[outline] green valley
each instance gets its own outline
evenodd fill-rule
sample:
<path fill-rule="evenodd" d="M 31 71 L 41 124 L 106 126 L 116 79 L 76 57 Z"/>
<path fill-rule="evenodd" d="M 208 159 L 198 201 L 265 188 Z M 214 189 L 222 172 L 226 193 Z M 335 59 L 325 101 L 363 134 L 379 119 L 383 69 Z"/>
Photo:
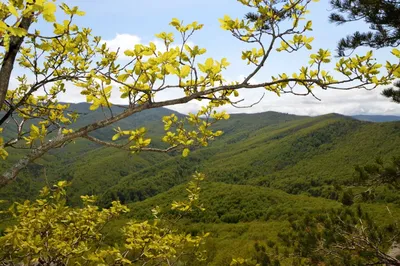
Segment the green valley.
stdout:
<path fill-rule="evenodd" d="M 371 163 L 378 157 L 387 160 L 400 153 L 400 122 L 378 123 L 364 122 L 336 114 L 313 117 L 297 116 L 272 112 L 256 114 L 233 114 L 228 121 L 221 121 L 214 126 L 225 133 L 207 147 L 193 149 L 188 157 L 183 158 L 181 153 L 149 153 L 131 154 L 126 151 L 91 143 L 87 140 L 81 139 L 47 155 L 26 170 L 18 181 L 0 190 L 1 198 L 11 200 L 33 199 L 43 185 L 61 180 L 71 181 L 71 185 L 68 189 L 68 205 L 80 205 L 80 195 L 96 195 L 101 206 L 107 207 L 114 199 L 128 205 L 131 211 L 109 226 L 109 241 L 120 241 L 119 224 L 132 218 L 140 220 L 152 219 L 151 209 L 159 205 L 167 217 L 175 217 L 176 213 L 169 208 L 173 200 L 185 199 L 185 185 L 196 170 L 206 175 L 200 198 L 205 210 L 190 213 L 179 221 L 179 227 L 192 234 L 203 232 L 211 232 L 207 247 L 210 253 L 206 265 L 226 265 L 232 258 L 232 252 L 242 257 L 258 257 L 254 244 L 264 246 L 278 254 L 292 252 L 280 243 L 279 234 L 290 229 L 290 223 L 307 216 L 326 212 L 331 209 L 341 208 L 343 195 L 350 191 L 355 195 L 366 188 L 354 186 L 355 166 Z M 385 216 L 387 203 L 396 217 L 400 217 L 400 195 L 389 187 L 379 187 L 377 196 L 373 201 L 365 202 L 355 199 L 354 207 L 361 204 L 362 208 L 378 219 Z M 158 109 L 130 119 L 121 121 L 121 125 L 140 127 L 160 123 L 162 117 L 172 112 L 166 109 Z M 154 147 L 160 147 L 159 140 L 164 128 L 155 126 L 150 133 L 154 139 Z M 114 132 L 110 128 L 95 134 L 100 138 L 110 138 Z M 274 261 L 274 255 L 270 255 L 266 261 Z M 83 115 L 80 120 L 94 119 Z M 81 103 L 75 108 L 83 108 Z M 286 263 L 294 263 L 289 258 Z"/>

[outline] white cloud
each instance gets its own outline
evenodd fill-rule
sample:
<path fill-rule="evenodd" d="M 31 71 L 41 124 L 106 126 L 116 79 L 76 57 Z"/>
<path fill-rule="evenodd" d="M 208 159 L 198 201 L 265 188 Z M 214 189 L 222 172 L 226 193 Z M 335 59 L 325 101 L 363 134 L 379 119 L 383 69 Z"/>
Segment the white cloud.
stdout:
<path fill-rule="evenodd" d="M 365 114 L 400 115 L 400 104 L 393 103 L 388 99 L 381 95 L 382 89 L 377 89 L 370 91 L 360 89 L 347 91 L 327 90 L 315 89 L 315 93 L 322 100 L 320 101 L 311 96 L 297 96 L 289 94 L 284 94 L 279 97 L 275 94 L 271 92 L 266 92 L 262 89 L 254 90 L 240 90 L 240 98 L 246 99 L 240 105 L 249 105 L 257 101 L 261 95 L 265 92 L 265 97 L 260 103 L 250 108 L 240 109 L 229 106 L 223 108 L 230 113 L 248 113 L 272 111 L 301 115 L 309 115 L 313 116 L 331 113 L 338 113 L 348 115 Z"/>
<path fill-rule="evenodd" d="M 135 35 L 127 34 L 118 34 L 117 32 L 116 37 L 110 40 L 104 40 L 104 41 L 110 49 L 112 51 L 117 51 L 119 48 L 121 52 L 121 55 L 123 55 L 123 51 L 130 49 L 133 49 L 136 44 L 140 44 L 142 40 L 141 39 L 141 38 Z"/>
<path fill-rule="evenodd" d="M 112 39 L 108 40 L 104 40 L 103 43 L 106 43 L 110 50 L 116 52 L 119 48 L 120 54 L 119 52 L 120 57 L 119 58 L 123 60 L 129 59 L 129 57 L 125 56 L 124 53 L 125 50 L 132 50 L 136 44 L 140 44 L 147 45 L 151 42 L 155 44 L 157 48 L 158 51 L 165 52 L 166 48 L 165 49 L 165 44 L 160 40 L 159 39 L 155 39 L 148 41 L 143 41 L 139 36 L 131 34 L 123 33 L 125 34 L 119 34 L 117 33 L 115 37 Z M 185 43 L 191 47 L 195 46 L 194 45 L 194 43 L 190 41 L 189 41 Z M 182 45 L 180 44 L 172 44 L 171 46 L 172 48 L 179 47 Z"/>
<path fill-rule="evenodd" d="M 74 103 L 85 102 L 87 97 L 81 94 L 82 88 L 77 87 L 72 84 L 72 83 L 69 82 L 65 84 L 66 89 L 66 93 L 60 93 L 58 96 L 58 100 L 62 102 L 72 102 Z"/>

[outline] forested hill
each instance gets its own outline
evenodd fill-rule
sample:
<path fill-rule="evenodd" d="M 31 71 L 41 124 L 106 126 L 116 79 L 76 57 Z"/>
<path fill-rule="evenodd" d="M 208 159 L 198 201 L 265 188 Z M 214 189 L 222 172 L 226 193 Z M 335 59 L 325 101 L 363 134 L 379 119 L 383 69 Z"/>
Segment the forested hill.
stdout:
<path fill-rule="evenodd" d="M 307 193 L 314 196 L 329 197 L 336 197 L 333 187 L 336 184 L 345 184 L 352 178 L 355 165 L 369 163 L 377 157 L 389 158 L 399 153 L 400 135 L 399 137 L 400 122 L 382 123 L 370 123 L 335 114 L 313 117 L 298 116 L 273 112 L 252 114 L 233 114 L 229 120 L 219 122 L 216 127 L 226 132 L 208 147 L 193 150 L 188 158 L 184 158 L 178 153 L 165 154 L 143 153 L 134 156 L 125 151 L 100 146 L 84 140 L 79 140 L 53 152 L 34 163 L 21 175 L 17 182 L 6 187 L 0 191 L 1 198 L 17 199 L 33 197 L 41 186 L 45 185 L 45 178 L 50 182 L 56 179 L 65 179 L 72 182 L 70 201 L 75 204 L 79 201 L 79 196 L 85 194 L 99 194 L 102 204 L 106 205 L 110 200 L 118 198 L 124 202 L 139 201 L 165 191 L 184 182 L 197 169 L 207 174 L 208 180 L 233 184 L 250 185 L 276 188 L 292 194 Z M 143 126 L 149 126 L 154 145 L 162 145 L 160 140 L 163 130 L 162 117 L 173 112 L 167 109 L 156 109 L 140 113 L 122 121 L 117 126 L 128 129 Z M 73 106 L 82 114 L 76 126 L 101 118 L 104 114 L 101 110 L 85 116 L 86 104 L 77 104 Z M 98 137 L 110 139 L 114 133 L 111 127 L 97 132 Z M 7 162 L 1 162 L 2 168 L 7 167 Z"/>
<path fill-rule="evenodd" d="M 353 178 L 355 165 L 368 163 L 378 157 L 389 158 L 399 153 L 400 136 L 399 135 L 400 123 L 375 124 L 358 121 L 338 115 L 329 115 L 311 118 L 304 118 L 273 113 L 266 113 L 257 115 L 233 116 L 227 123 L 219 125 L 225 130 L 226 134 L 207 148 L 196 150 L 187 158 L 173 157 L 165 161 L 136 173 L 132 173 L 120 179 L 116 185 L 108 189 L 103 196 L 105 202 L 117 198 L 127 202 L 141 200 L 166 190 L 178 183 L 185 181 L 187 176 L 196 170 L 202 171 L 207 174 L 208 180 L 236 184 L 247 184 L 281 189 L 291 194 L 308 193 L 315 196 L 338 198 L 333 185 L 346 184 Z M 252 127 L 246 128 L 249 119 L 261 120 L 252 122 Z M 266 120 L 260 119 L 264 115 Z"/>
<path fill-rule="evenodd" d="M 121 240 L 121 224 L 132 218 L 140 220 L 151 218 L 151 209 L 158 204 L 167 215 L 171 214 L 170 202 L 185 198 L 185 185 L 195 171 L 206 173 L 206 180 L 202 185 L 200 199 L 206 210 L 192 213 L 177 225 L 189 233 L 196 234 L 203 231 L 210 232 L 212 236 L 207 242 L 207 248 L 210 252 L 205 265 L 229 265 L 232 254 L 244 257 L 257 256 L 254 242 L 280 249 L 287 249 L 278 242 L 286 237 L 281 233 L 290 230 L 290 223 L 312 214 L 318 214 L 342 206 L 346 195 L 354 195 L 365 189 L 353 185 L 354 167 L 372 162 L 378 157 L 386 160 L 400 153 L 400 122 L 371 123 L 336 114 L 332 114 L 315 117 L 298 116 L 273 112 L 252 114 L 232 114 L 229 120 L 218 122 L 215 127 L 225 132 L 207 147 L 193 149 L 185 159 L 180 152 L 131 154 L 127 151 L 106 147 L 81 139 L 55 150 L 38 160 L 21 173 L 16 181 L 0 190 L 0 198 L 12 201 L 36 198 L 40 188 L 57 180 L 72 181 L 68 191 L 68 204 L 81 205 L 80 195 L 97 194 L 99 206 L 109 206 L 110 201 L 118 199 L 133 210 L 107 227 L 109 245 L 113 245 Z M 133 116 L 116 124 L 125 130 L 143 126 L 149 127 L 149 135 L 153 137 L 152 145 L 162 146 L 161 138 L 164 131 L 162 117 L 174 112 L 167 109 L 154 109 Z M 378 222 L 386 223 L 385 212 L 388 203 L 395 216 L 400 218 L 398 206 L 400 198 L 397 192 L 383 187 L 385 193 L 377 193 L 373 202 L 359 202 Z M 81 115 L 75 127 L 105 117 L 101 110 L 86 115 L 88 104 L 78 104 L 73 106 Z M 9 160 L 0 162 L 1 171 L 23 154 L 22 150 L 13 152 Z M 110 127 L 95 133 L 98 138 L 111 140 L 114 130 Z M 0 222 L 0 233 L 8 224 L 8 220 Z M 114 113 L 122 110 L 118 107 L 114 107 Z M 175 112 L 176 116 L 185 116 Z M 293 265 L 289 262 L 281 265 Z"/>

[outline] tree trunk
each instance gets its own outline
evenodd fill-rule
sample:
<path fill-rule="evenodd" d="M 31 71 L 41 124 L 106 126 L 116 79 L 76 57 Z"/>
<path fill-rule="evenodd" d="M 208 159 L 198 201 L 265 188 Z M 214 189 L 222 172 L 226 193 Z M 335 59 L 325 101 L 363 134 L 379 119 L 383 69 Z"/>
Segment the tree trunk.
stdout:
<path fill-rule="evenodd" d="M 0 71 L 0 110 L 2 109 L 4 104 L 9 85 L 12 72 L 15 62 L 17 56 L 21 46 L 24 40 L 25 36 L 20 37 L 16 36 L 12 36 L 10 39 L 10 42 L 8 50 L 5 54 L 2 65 Z M 33 17 L 31 16 L 22 18 L 19 28 L 25 29 L 27 31 L 32 23 Z"/>

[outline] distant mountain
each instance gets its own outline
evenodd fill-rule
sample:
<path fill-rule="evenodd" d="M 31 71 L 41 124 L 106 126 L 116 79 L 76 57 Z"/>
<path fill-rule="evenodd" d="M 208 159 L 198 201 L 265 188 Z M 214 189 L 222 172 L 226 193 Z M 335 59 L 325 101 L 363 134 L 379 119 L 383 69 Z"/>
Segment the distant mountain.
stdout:
<path fill-rule="evenodd" d="M 382 115 L 354 115 L 356 116 L 351 116 L 355 119 L 363 121 L 376 122 L 389 122 L 400 121 L 400 116 Z"/>
<path fill-rule="evenodd" d="M 183 158 L 179 156 L 172 157 L 165 161 L 136 173 L 132 173 L 120 179 L 116 185 L 109 187 L 103 197 L 103 202 L 118 198 L 126 202 L 137 201 L 158 194 L 175 185 L 185 181 L 187 176 L 196 170 L 204 172 L 210 181 L 234 184 L 241 184 L 270 187 L 280 189 L 292 194 L 308 193 L 312 195 L 328 197 L 331 193 L 335 195 L 332 184 L 342 184 L 353 178 L 355 165 L 368 163 L 373 161 L 378 157 L 388 158 L 399 153 L 400 137 L 398 133 L 399 125 L 395 123 L 376 124 L 356 120 L 346 117 L 332 114 L 316 117 L 301 117 L 268 112 L 263 114 L 247 115 L 232 115 L 228 121 L 222 121 L 218 126 L 226 133 L 208 147 L 194 150 L 188 158 Z"/>
<path fill-rule="evenodd" d="M 344 183 L 353 177 L 355 165 L 368 163 L 380 156 L 388 158 L 400 152 L 399 123 L 371 123 L 357 120 L 343 115 L 331 114 L 315 117 L 299 116 L 274 112 L 251 114 L 232 114 L 230 120 L 217 122 L 215 130 L 221 130 L 225 133 L 207 147 L 192 150 L 188 158 L 183 158 L 179 152 L 166 154 L 144 153 L 133 155 L 126 151 L 105 147 L 80 139 L 61 149 L 54 150 L 30 166 L 18 181 L 4 189 L 0 189 L 0 198 L 30 197 L 44 184 L 45 178 L 43 174 L 46 167 L 48 180 L 65 179 L 72 181 L 71 201 L 77 203 L 81 194 L 98 194 L 102 203 L 106 204 L 112 199 L 119 199 L 126 203 L 140 201 L 158 194 L 184 182 L 196 170 L 206 172 L 209 181 L 237 184 L 264 186 L 282 190 L 292 194 L 308 193 L 315 196 L 326 196 L 333 192 L 330 186 L 334 183 Z M 162 117 L 172 113 L 180 114 L 168 109 L 162 108 L 143 111 L 107 128 L 96 131 L 93 135 L 106 140 L 110 140 L 117 126 L 126 129 L 146 126 L 152 139 L 152 147 L 163 145 L 161 139 L 164 132 Z M 79 127 L 105 117 L 102 111 L 88 112 L 89 104 L 75 104 L 70 106 L 82 114 L 74 127 Z M 123 110 L 119 107 L 113 107 L 113 112 L 117 113 Z M 7 162 L 0 162 L 0 169 L 7 166 Z"/>
<path fill-rule="evenodd" d="M 163 130 L 162 117 L 168 115 L 175 114 L 179 117 L 182 117 L 183 115 L 175 111 L 165 108 L 158 108 L 146 110 L 128 117 L 108 127 L 101 129 L 95 131 L 93 135 L 98 138 L 103 139 L 110 139 L 115 133 L 113 129 L 119 127 L 123 129 L 132 129 L 144 126 L 148 127 L 150 136 L 162 134 Z M 110 110 L 106 108 L 103 109 L 99 108 L 95 111 L 90 111 L 89 108 L 91 104 L 85 103 L 79 103 L 75 104 L 71 103 L 70 109 L 81 114 L 73 127 L 79 128 L 93 122 L 105 119 L 106 117 L 110 117 Z M 118 114 L 124 111 L 124 107 L 112 106 L 111 110 L 114 115 Z"/>

